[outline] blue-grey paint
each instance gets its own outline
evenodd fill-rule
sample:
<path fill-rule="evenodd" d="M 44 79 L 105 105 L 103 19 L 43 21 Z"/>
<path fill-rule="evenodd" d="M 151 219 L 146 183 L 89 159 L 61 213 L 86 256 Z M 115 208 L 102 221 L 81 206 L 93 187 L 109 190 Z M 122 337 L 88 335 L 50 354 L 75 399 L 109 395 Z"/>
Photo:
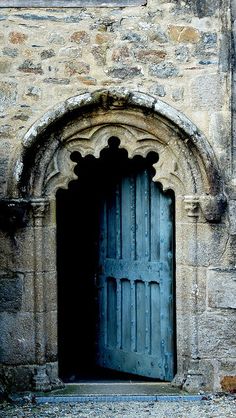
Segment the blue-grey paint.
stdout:
<path fill-rule="evenodd" d="M 151 180 L 151 174 L 147 169 L 142 172 L 124 177 L 117 182 L 106 195 L 102 206 L 100 223 L 101 227 L 100 235 L 99 266 L 99 322 L 97 352 L 97 364 L 103 367 L 134 374 L 170 381 L 174 375 L 173 291 L 173 241 L 172 198 L 161 191 L 157 184 Z"/>

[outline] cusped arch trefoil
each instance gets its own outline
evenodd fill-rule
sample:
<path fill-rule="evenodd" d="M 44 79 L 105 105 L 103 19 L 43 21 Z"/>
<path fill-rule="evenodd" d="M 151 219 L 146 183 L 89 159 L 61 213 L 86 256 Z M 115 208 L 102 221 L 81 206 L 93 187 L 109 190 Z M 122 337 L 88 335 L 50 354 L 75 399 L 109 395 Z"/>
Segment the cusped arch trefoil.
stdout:
<path fill-rule="evenodd" d="M 71 154 L 75 151 L 79 152 L 83 157 L 90 155 L 99 158 L 101 151 L 108 146 L 109 137 L 118 137 L 120 141 L 119 147 L 126 150 L 130 159 L 137 155 L 146 157 L 149 152 L 156 152 L 159 156 L 159 161 L 153 165 L 155 172 L 153 181 L 159 182 L 165 190 L 169 189 L 173 190 L 176 196 L 185 202 L 186 209 L 190 216 L 200 208 L 206 219 L 211 221 L 218 220 L 221 214 L 224 199 L 218 167 L 212 150 L 206 139 L 191 121 L 168 105 L 147 95 L 138 92 L 130 93 L 123 91 L 103 91 L 88 93 L 69 99 L 61 105 L 49 112 L 28 131 L 23 140 L 23 149 L 20 157 L 14 165 L 14 179 L 11 188 L 16 197 L 20 196 L 24 198 L 50 198 L 54 196 L 59 188 L 67 188 L 70 181 L 77 179 L 74 169 L 76 164 L 71 158 Z"/>

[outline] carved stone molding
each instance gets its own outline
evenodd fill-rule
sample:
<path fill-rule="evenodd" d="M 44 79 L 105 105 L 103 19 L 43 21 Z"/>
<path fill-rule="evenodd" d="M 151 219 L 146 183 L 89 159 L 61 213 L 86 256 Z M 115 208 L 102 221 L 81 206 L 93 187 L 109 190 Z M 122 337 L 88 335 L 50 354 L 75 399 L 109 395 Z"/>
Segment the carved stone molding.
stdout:
<path fill-rule="evenodd" d="M 188 216 L 191 217 L 196 217 L 196 219 L 199 215 L 199 208 L 200 210 L 199 203 L 199 198 L 200 197 L 192 195 L 194 196 L 185 196 L 184 199 L 184 206 Z"/>
<path fill-rule="evenodd" d="M 215 196 L 207 195 L 202 195 L 200 198 L 200 203 L 202 211 L 206 220 L 210 222 L 219 222 L 221 219 L 223 213 L 224 213 L 227 204 L 226 197 L 222 194 L 220 194 Z"/>
<path fill-rule="evenodd" d="M 33 210 L 33 214 L 34 218 L 44 218 L 46 210 L 47 210 L 48 206 L 48 202 L 44 199 L 36 199 L 31 201 L 31 206 Z"/>
<path fill-rule="evenodd" d="M 26 196 L 34 196 L 40 198 L 44 196 L 53 197 L 59 188 L 67 188 L 70 181 L 76 178 L 74 171 L 75 164 L 70 157 L 75 150 L 83 157 L 90 155 L 99 158 L 101 151 L 108 146 L 109 137 L 115 136 L 120 139 L 120 147 L 126 150 L 130 159 L 137 155 L 146 157 L 149 152 L 156 152 L 159 156 L 159 161 L 154 165 L 155 173 L 153 180 L 161 183 L 164 190 L 171 189 L 175 191 L 176 196 L 203 196 L 200 203 L 201 209 L 206 219 L 210 221 L 218 221 L 224 209 L 223 192 L 218 167 L 212 150 L 206 139 L 193 123 L 183 115 L 165 103 L 141 92 L 130 92 L 125 89 L 108 90 L 97 91 L 70 98 L 47 113 L 37 122 L 32 126 L 23 139 L 22 143 L 23 149 L 13 165 L 13 175 L 9 182 L 9 186 L 13 194 L 20 194 Z M 195 201 L 191 203 L 188 198 L 185 205 L 190 216 L 195 216 L 198 212 Z"/>

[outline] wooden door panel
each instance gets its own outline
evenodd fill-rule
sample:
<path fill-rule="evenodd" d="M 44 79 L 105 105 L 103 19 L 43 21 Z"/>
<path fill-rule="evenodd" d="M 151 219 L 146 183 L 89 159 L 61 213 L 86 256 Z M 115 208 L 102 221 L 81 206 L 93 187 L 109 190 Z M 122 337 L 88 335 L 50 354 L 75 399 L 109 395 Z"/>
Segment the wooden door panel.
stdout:
<path fill-rule="evenodd" d="M 145 170 L 141 172 L 133 173 L 122 177 L 106 191 L 101 211 L 100 231 L 99 270 L 99 316 L 97 362 L 100 366 L 144 376 L 159 378 L 163 380 L 172 380 L 174 371 L 173 360 L 174 349 L 173 334 L 173 237 L 172 200 L 169 196 L 164 194 L 152 180 L 150 171 Z"/>

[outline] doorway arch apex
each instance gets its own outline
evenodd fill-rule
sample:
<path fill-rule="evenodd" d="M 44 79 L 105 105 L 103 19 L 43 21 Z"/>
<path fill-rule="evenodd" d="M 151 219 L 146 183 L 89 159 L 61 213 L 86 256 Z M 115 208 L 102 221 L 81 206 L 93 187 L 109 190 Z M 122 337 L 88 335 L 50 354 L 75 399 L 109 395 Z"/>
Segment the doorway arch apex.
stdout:
<path fill-rule="evenodd" d="M 84 156 L 90 154 L 98 158 L 102 149 L 106 147 L 110 136 L 118 136 L 121 142 L 120 147 L 126 149 L 130 158 L 136 155 L 146 156 L 149 151 L 156 151 L 159 155 L 159 161 L 155 165 L 156 173 L 153 180 L 162 184 L 164 190 L 173 189 L 177 196 L 182 196 L 186 203 L 187 213 L 191 213 L 191 207 L 199 207 L 208 221 L 219 221 L 224 205 L 223 189 L 217 162 L 212 149 L 206 138 L 188 118 L 166 103 L 147 94 L 139 92 L 130 92 L 125 89 L 113 89 L 109 90 L 100 90 L 72 97 L 49 111 L 29 129 L 22 140 L 21 154 L 13 163 L 13 172 L 8 185 L 8 193 L 14 197 L 39 198 L 53 195 L 59 187 L 67 187 L 68 183 L 75 178 L 74 169 L 74 164 L 69 157 L 73 151 L 78 151 Z"/>

